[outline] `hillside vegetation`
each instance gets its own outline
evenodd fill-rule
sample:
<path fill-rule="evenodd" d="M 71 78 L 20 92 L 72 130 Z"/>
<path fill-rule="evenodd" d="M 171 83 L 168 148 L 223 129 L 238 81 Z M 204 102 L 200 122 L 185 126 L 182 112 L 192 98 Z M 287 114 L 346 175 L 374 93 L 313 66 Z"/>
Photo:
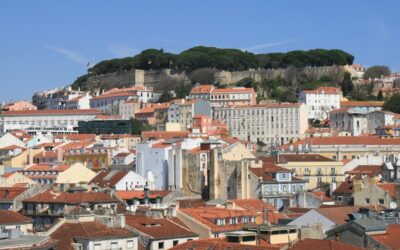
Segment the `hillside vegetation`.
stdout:
<path fill-rule="evenodd" d="M 301 68 L 314 66 L 318 67 L 323 66 L 341 65 L 352 64 L 354 59 L 352 55 L 341 50 L 333 49 L 334 50 L 316 49 L 305 51 L 297 50 L 284 53 L 255 54 L 237 49 L 224 49 L 212 47 L 198 46 L 184 51 L 179 54 L 168 53 L 163 50 L 149 49 L 143 51 L 135 56 L 101 61 L 88 70 L 87 74 L 80 77 L 76 80 L 72 86 L 76 88 L 86 89 L 85 83 L 88 77 L 134 69 L 142 69 L 146 70 L 155 69 L 164 69 L 168 68 L 192 73 L 193 71 L 205 68 L 232 71 L 242 71 L 252 69 L 270 69 L 294 67 Z"/>

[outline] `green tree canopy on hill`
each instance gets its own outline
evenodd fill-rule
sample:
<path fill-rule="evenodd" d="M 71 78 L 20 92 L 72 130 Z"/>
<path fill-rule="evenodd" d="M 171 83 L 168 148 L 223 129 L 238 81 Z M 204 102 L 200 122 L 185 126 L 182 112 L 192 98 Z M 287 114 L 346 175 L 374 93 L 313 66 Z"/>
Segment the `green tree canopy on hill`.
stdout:
<path fill-rule="evenodd" d="M 384 104 L 383 108 L 386 110 L 396 113 L 400 113 L 400 94 L 395 93 L 397 94 L 392 95 Z"/>
<path fill-rule="evenodd" d="M 372 78 L 372 79 L 376 78 L 380 78 L 381 76 L 390 75 L 391 73 L 390 69 L 386 66 L 377 65 L 375 66 L 369 67 L 365 72 L 363 78 L 366 79 Z"/>

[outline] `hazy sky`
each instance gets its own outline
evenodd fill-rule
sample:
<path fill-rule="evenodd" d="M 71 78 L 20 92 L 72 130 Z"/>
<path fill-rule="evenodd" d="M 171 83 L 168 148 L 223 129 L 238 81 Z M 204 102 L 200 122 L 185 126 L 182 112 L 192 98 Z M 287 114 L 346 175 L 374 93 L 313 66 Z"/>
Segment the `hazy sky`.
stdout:
<path fill-rule="evenodd" d="M 256 53 L 284 51 L 299 49 L 305 50 L 314 48 L 341 49 L 353 54 L 356 62 L 369 66 L 379 64 L 390 66 L 392 70 L 400 71 L 400 20 L 398 16 L 400 1 L 307 1 L 225 0 L 189 0 L 131 1 L 71 0 L 65 1 L 43 0 L 37 1 L 1 0 L 0 5 L 0 100 L 30 99 L 33 92 L 68 85 L 85 72 L 87 62 L 93 64 L 104 59 L 129 56 L 147 48 L 163 48 L 167 51 L 179 52 L 195 45 L 202 45 L 246 49 Z"/>

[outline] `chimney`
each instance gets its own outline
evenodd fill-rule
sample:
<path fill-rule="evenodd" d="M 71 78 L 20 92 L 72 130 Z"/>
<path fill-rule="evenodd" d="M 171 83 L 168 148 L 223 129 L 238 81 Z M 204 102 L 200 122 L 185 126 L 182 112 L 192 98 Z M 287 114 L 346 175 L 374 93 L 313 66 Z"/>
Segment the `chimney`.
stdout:
<path fill-rule="evenodd" d="M 63 150 L 60 148 L 58 148 L 57 151 L 57 162 L 63 162 Z"/>
<path fill-rule="evenodd" d="M 225 208 L 230 210 L 234 210 L 236 206 L 235 207 L 235 202 L 233 201 L 226 201 Z"/>
<path fill-rule="evenodd" d="M 150 192 L 148 186 L 146 185 L 144 188 L 144 203 L 146 206 L 149 202 L 149 200 Z"/>

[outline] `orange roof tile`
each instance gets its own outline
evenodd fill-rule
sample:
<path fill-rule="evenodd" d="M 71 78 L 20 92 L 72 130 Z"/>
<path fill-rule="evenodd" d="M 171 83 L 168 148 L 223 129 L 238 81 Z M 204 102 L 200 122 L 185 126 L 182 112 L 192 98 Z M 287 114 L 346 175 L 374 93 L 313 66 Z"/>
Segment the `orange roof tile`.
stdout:
<path fill-rule="evenodd" d="M 389 249 L 400 249 L 399 241 L 400 235 L 400 225 L 398 224 L 392 224 L 387 226 L 386 233 L 384 234 L 371 235 L 370 237 L 374 240 L 382 244 L 388 248 Z"/>
<path fill-rule="evenodd" d="M 358 247 L 348 244 L 343 243 L 339 241 L 330 240 L 316 239 L 309 239 L 307 238 L 297 242 L 291 249 L 294 250 L 308 250 L 312 249 L 325 250 L 362 250 L 363 248 Z"/>
<path fill-rule="evenodd" d="M 33 110 L 13 111 L 6 111 L 1 113 L 2 116 L 27 116 L 25 115 L 33 116 L 54 115 L 92 115 L 99 114 L 102 112 L 96 109 L 86 109 L 68 110 L 70 109 L 56 110 L 46 109 L 44 110 Z"/>
<path fill-rule="evenodd" d="M 135 198 L 138 199 L 143 199 L 145 198 L 143 190 L 122 190 L 120 191 L 116 191 L 115 194 L 120 198 L 124 200 L 131 200 Z M 163 197 L 170 193 L 170 191 L 156 190 L 151 190 L 150 192 L 150 196 L 149 198 L 153 199 L 159 197 Z"/>
<path fill-rule="evenodd" d="M 74 141 L 95 140 L 96 136 L 95 134 L 66 134 L 64 135 L 55 135 L 54 138 L 57 139 L 64 139 Z"/>
<path fill-rule="evenodd" d="M 0 210 L 0 225 L 4 225 L 7 224 L 9 225 L 22 224 L 32 223 L 32 219 L 21 214 L 13 211 L 7 210 Z"/>
<path fill-rule="evenodd" d="M 399 186 L 400 188 L 400 185 L 395 183 L 380 183 L 382 184 L 378 184 L 378 187 L 384 190 L 392 197 L 396 197 L 397 191 L 396 191 Z"/>
<path fill-rule="evenodd" d="M 304 92 L 308 94 L 342 94 L 342 92 L 340 88 L 334 87 L 318 87 L 317 89 L 313 90 L 305 90 Z"/>
<path fill-rule="evenodd" d="M 58 192 L 50 190 L 44 192 L 27 199 L 23 200 L 23 202 L 38 203 L 54 203 L 69 204 L 92 203 L 115 203 L 119 201 L 115 199 L 108 194 L 101 192 L 72 193 Z"/>
<path fill-rule="evenodd" d="M 191 94 L 200 93 L 210 93 L 211 91 L 214 87 L 213 85 L 201 85 L 197 86 L 193 88 L 192 87 Z"/>
<path fill-rule="evenodd" d="M 215 94 L 222 93 L 255 93 L 254 88 L 234 87 L 236 88 L 224 88 L 212 89 L 211 92 L 212 94 L 217 93 Z"/>
<path fill-rule="evenodd" d="M 19 195 L 24 192 L 29 188 L 26 187 L 0 187 L 0 201 L 11 201 Z"/>
<path fill-rule="evenodd" d="M 209 239 L 204 239 L 189 241 L 181 244 L 174 247 L 170 248 L 170 250 L 189 250 L 187 249 L 194 250 L 277 250 L 282 248 L 282 246 L 266 244 L 258 245 L 260 246 L 254 245 L 243 244 L 235 243 L 228 243 L 225 239 L 215 238 Z"/>
<path fill-rule="evenodd" d="M 345 102 L 340 102 L 340 106 L 343 107 L 381 107 L 383 106 L 383 102 L 377 101 L 343 101 Z"/>

